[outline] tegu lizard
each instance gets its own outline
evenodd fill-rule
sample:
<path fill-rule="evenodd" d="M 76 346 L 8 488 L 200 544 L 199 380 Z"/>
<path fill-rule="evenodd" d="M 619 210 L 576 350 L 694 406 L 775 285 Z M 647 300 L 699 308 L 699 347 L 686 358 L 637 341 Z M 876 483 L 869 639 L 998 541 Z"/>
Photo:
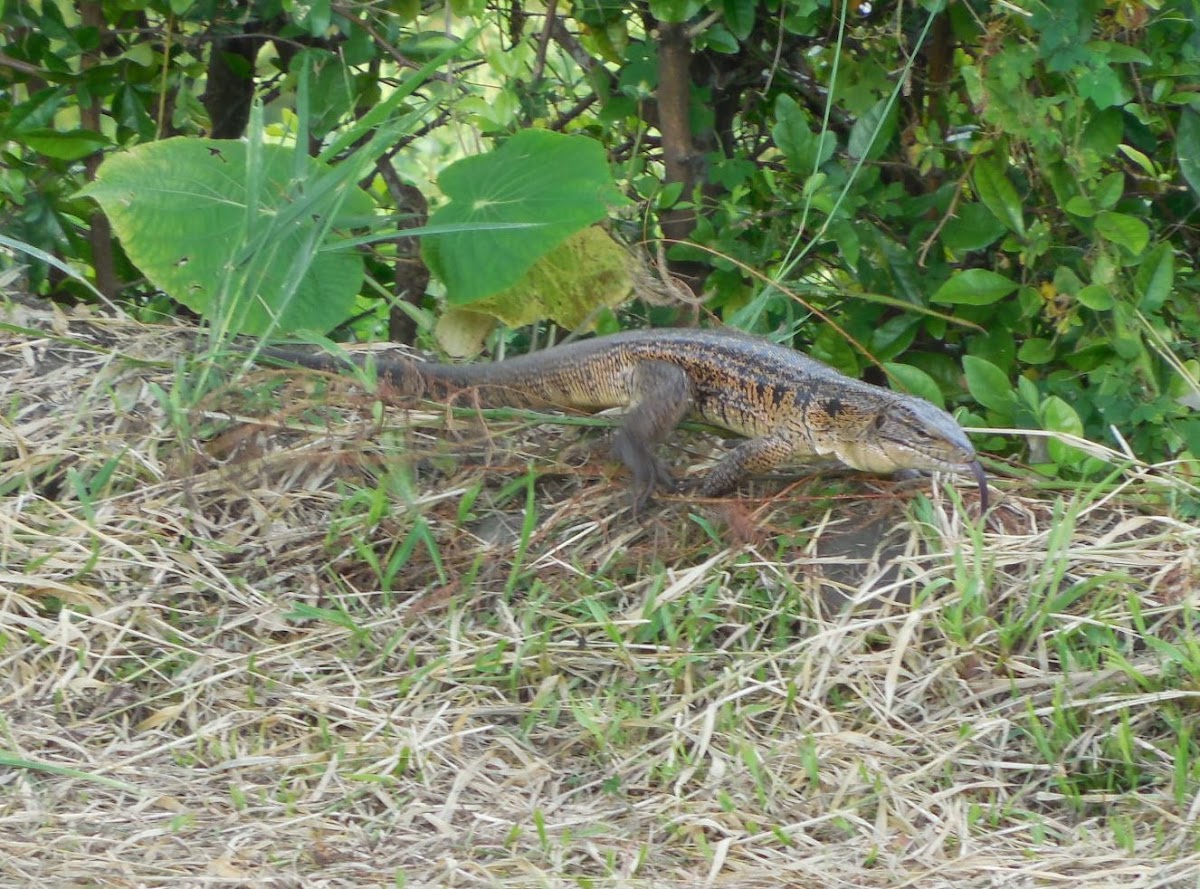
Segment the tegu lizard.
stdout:
<path fill-rule="evenodd" d="M 703 497 L 729 492 L 745 476 L 809 458 L 833 457 L 853 469 L 880 474 L 909 469 L 971 474 L 978 483 L 982 512 L 988 509 L 987 479 L 967 436 L 950 414 L 921 398 L 855 380 L 806 355 L 764 339 L 734 332 L 691 329 L 657 329 L 625 332 L 572 343 L 493 363 L 456 366 L 390 357 L 373 359 L 379 376 L 399 394 L 444 402 L 469 389 L 473 403 L 486 407 L 564 408 L 594 411 L 617 407 L 628 408 L 612 445 L 616 456 L 632 474 L 635 511 L 643 506 L 658 487 L 675 489 L 674 479 L 653 451 L 688 414 L 745 437 L 692 487 Z M 327 354 L 268 348 L 259 356 L 329 372 L 341 368 L 351 359 Z"/>

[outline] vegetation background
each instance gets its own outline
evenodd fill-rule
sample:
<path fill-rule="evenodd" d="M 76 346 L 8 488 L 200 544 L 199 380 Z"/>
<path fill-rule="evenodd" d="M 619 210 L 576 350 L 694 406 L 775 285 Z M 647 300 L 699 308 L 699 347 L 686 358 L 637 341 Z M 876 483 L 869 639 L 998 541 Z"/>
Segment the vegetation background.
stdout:
<path fill-rule="evenodd" d="M 455 276 L 484 264 L 494 276 L 512 248 L 475 231 L 476 254 L 448 258 L 418 252 L 402 233 L 447 210 L 439 174 L 456 159 L 486 151 L 531 128 L 585 136 L 603 145 L 612 192 L 632 199 L 615 222 L 622 242 L 646 251 L 632 313 L 677 323 L 701 310 L 725 323 L 792 341 L 843 370 L 968 406 L 967 423 L 1081 434 L 1155 462 L 1175 458 L 1191 468 L 1200 447 L 1200 313 L 1195 270 L 1200 162 L 1200 36 L 1193 2 L 883 3 L 731 0 L 579 3 L 568 8 L 465 0 L 448 5 L 173 2 L 6 4 L 2 11 L 0 232 L 87 275 L 103 294 L 146 316 L 179 311 L 191 292 L 129 263 L 184 241 L 194 251 L 214 225 L 195 200 L 177 198 L 164 225 L 133 198 L 106 206 L 135 203 L 121 243 L 94 202 L 79 195 L 107 155 L 175 135 L 244 138 L 259 101 L 251 139 L 295 144 L 334 167 L 355 159 L 333 190 L 343 195 L 354 178 L 367 194 L 366 276 L 321 277 L 325 316 L 303 316 L 283 326 L 410 341 L 450 304 L 525 322 L 555 315 L 554 308 L 518 316 L 476 302 L 489 294 Z M 568 184 L 585 165 L 537 147 L 459 176 L 459 206 L 486 197 L 530 205 Z M 1077 450 L 994 436 L 983 449 L 1017 454 L 1049 476 L 1077 477 L 1101 469 Z M 626 299 L 629 288 L 584 277 L 586 263 L 564 260 L 589 286 L 567 318 L 610 329 L 620 324 L 603 307 Z M 60 268 L 25 256 L 26 290 L 56 300 L 96 298 Z M 159 168 L 140 160 L 129 172 L 136 196 L 184 162 L 172 157 Z M 498 184 L 538 180 L 542 193 L 490 193 Z M 259 298 L 279 301 L 278 286 L 259 286 Z M 275 267 L 291 267 L 294 257 L 270 256 Z"/>
<path fill-rule="evenodd" d="M 0 286 L 6 295 L 0 362 L 0 672 L 0 871 L 15 885 L 1054 885 L 1199 886 L 1199 814 L 1196 471 L 1199 446 L 1200 3 L 1192 2 L 823 2 L 815 0 L 380 3 L 0 0 Z M 550 328 L 717 321 L 794 344 L 849 373 L 909 389 L 958 411 L 982 450 L 1021 469 L 987 524 L 942 489 L 901 497 L 810 483 L 721 505 L 670 504 L 646 527 L 627 526 L 602 461 L 577 457 L 569 432 L 604 420 L 501 414 L 411 412 L 393 424 L 358 381 L 298 382 L 279 372 L 249 371 L 234 385 L 202 361 L 191 323 L 199 316 L 213 332 L 212 351 L 236 331 L 513 349 L 539 344 Z"/>

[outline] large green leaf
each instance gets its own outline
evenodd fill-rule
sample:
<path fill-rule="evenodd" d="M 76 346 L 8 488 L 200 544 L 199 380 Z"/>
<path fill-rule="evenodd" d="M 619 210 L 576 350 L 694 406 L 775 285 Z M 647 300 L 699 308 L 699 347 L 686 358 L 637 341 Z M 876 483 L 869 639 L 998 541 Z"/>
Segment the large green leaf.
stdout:
<path fill-rule="evenodd" d="M 443 170 L 438 182 L 450 202 L 431 216 L 429 225 L 460 224 L 508 224 L 514 228 L 473 231 L 426 237 L 423 241 L 424 256 L 431 269 L 446 285 L 449 302 L 464 305 L 515 285 L 537 260 L 574 234 L 606 217 L 610 207 L 627 203 L 613 183 L 602 145 L 592 139 L 530 128 L 519 133 L 493 152 L 462 159 Z"/>
<path fill-rule="evenodd" d="M 296 151 L 280 145 L 262 145 L 261 167 L 253 173 L 260 185 L 251 195 L 247 187 L 248 144 L 238 141 L 177 138 L 141 145 L 107 159 L 82 193 L 101 204 L 129 257 L 156 287 L 207 318 L 223 312 L 235 328 L 246 333 L 298 329 L 329 330 L 348 316 L 364 275 L 360 256 L 352 251 L 330 252 L 329 225 L 349 224 L 351 213 L 360 224 L 373 208 L 373 201 L 357 187 L 329 188 L 333 172 L 316 160 L 304 157 L 298 173 Z M 243 301 L 233 307 L 224 300 L 236 297 Z"/>

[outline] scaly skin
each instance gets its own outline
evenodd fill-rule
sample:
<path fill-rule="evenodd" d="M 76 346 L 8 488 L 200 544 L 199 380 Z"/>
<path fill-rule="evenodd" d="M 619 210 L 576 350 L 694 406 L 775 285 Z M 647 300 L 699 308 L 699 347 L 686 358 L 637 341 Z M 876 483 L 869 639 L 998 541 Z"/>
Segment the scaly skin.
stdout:
<path fill-rule="evenodd" d="M 613 449 L 634 476 L 634 508 L 644 505 L 657 486 L 673 487 L 671 476 L 652 450 L 688 414 L 747 438 L 702 478 L 695 489 L 706 497 L 733 489 L 744 476 L 815 457 L 833 457 L 855 469 L 879 474 L 903 470 L 939 470 L 973 475 L 979 486 L 982 510 L 989 508 L 986 478 L 968 438 L 951 415 L 925 400 L 854 380 L 795 350 L 740 333 L 689 329 L 663 329 L 627 332 L 576 342 L 499 362 L 469 365 L 445 365 L 393 358 L 376 358 L 377 373 L 399 394 L 447 402 L 468 389 L 472 403 L 487 407 L 565 408 L 592 411 L 615 407 L 629 408 Z M 267 349 L 263 357 L 317 369 L 338 370 L 346 361 L 329 354 Z"/>

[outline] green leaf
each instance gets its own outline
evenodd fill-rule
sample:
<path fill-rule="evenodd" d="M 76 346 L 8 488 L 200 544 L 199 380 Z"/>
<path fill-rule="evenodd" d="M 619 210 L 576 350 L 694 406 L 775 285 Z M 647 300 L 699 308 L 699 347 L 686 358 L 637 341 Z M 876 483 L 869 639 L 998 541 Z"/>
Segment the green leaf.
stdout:
<path fill-rule="evenodd" d="M 1085 48 L 1085 41 L 1090 37 L 1094 24 L 1086 6 L 1078 2 L 1061 2 L 1034 5 L 1028 24 L 1039 39 L 1039 55 L 1047 61 L 1047 67 L 1052 71 L 1065 71 L 1090 57 Z"/>
<path fill-rule="evenodd" d="M 1000 368 L 1011 368 L 1015 363 L 1017 346 L 1012 332 L 1003 323 L 991 323 L 983 335 L 972 337 L 968 354 L 985 359 Z M 997 313 L 996 318 L 1003 317 Z"/>
<path fill-rule="evenodd" d="M 1078 73 L 1076 79 L 1076 86 L 1081 97 L 1089 99 L 1100 109 L 1124 105 L 1132 99 L 1132 92 L 1122 81 L 1118 73 L 1105 64 L 1101 63 L 1086 68 Z"/>
<path fill-rule="evenodd" d="M 681 182 L 672 182 L 668 183 L 662 183 L 660 189 L 654 194 L 655 205 L 656 209 L 661 210 L 668 209 L 674 206 L 680 199 L 685 183 Z M 660 182 L 655 178 L 655 183 Z"/>
<path fill-rule="evenodd" d="M 822 326 L 819 332 L 812 342 L 809 351 L 812 356 L 844 373 L 856 376 L 860 367 L 861 355 L 852 347 L 843 334 L 836 330 L 831 326 Z"/>
<path fill-rule="evenodd" d="M 945 304 L 988 305 L 997 301 L 1017 289 L 1017 284 L 1004 276 L 986 269 L 970 269 L 956 273 L 938 288 L 931 298 L 933 302 Z"/>
<path fill-rule="evenodd" d="M 620 20 L 624 14 L 623 0 L 586 0 L 586 2 L 573 5 L 572 13 L 579 22 L 587 26 L 589 30 L 598 31 L 603 29 L 605 25 Z"/>
<path fill-rule="evenodd" d="M 1157 313 L 1172 290 L 1174 282 L 1174 251 L 1170 243 L 1161 243 L 1155 247 L 1141 263 L 1136 274 L 1135 285 L 1140 296 L 1139 309 L 1148 315 Z"/>
<path fill-rule="evenodd" d="M 722 22 L 714 22 L 705 29 L 703 33 L 698 36 L 695 43 L 696 49 L 707 50 L 727 55 L 733 55 L 740 51 L 741 45 L 736 38 Z"/>
<path fill-rule="evenodd" d="M 1041 403 L 1041 395 L 1035 383 L 1027 377 L 1022 375 L 1017 377 L 1017 398 L 1022 406 L 1027 406 L 1032 413 L 1036 415 Z"/>
<path fill-rule="evenodd" d="M 687 22 L 697 14 L 704 5 L 703 0 L 649 0 L 649 8 L 651 16 L 663 23 L 678 23 Z"/>
<path fill-rule="evenodd" d="M 429 224 L 514 224 L 528 227 L 463 232 L 422 239 L 423 254 L 430 267 L 446 285 L 450 303 L 466 304 L 514 285 L 536 261 L 571 236 L 606 217 L 609 208 L 627 203 L 613 183 L 602 145 L 587 137 L 565 135 L 541 129 L 524 129 L 492 152 L 460 160 L 443 170 L 438 182 L 450 202 L 431 216 Z"/>
<path fill-rule="evenodd" d="M 819 135 L 813 132 L 807 115 L 794 99 L 784 93 L 776 100 L 776 122 L 772 130 L 772 135 L 776 145 L 784 154 L 787 159 L 789 168 L 798 175 L 809 176 L 832 156 L 837 140 L 832 132 L 824 132 Z"/>
<path fill-rule="evenodd" d="M 1181 430 L 1185 440 L 1188 451 L 1194 456 L 1200 456 L 1200 418 L 1193 418 L 1184 423 Z"/>
<path fill-rule="evenodd" d="M 971 202 L 960 206 L 956 212 L 955 216 L 943 229 L 941 235 L 942 242 L 948 249 L 960 253 L 986 248 L 993 243 L 1006 231 L 1006 227 L 981 203 Z"/>
<path fill-rule="evenodd" d="M 20 134 L 19 140 L 35 151 L 45 156 L 67 161 L 80 160 L 112 144 L 104 135 L 88 130 L 80 129 L 68 131 L 57 131 L 49 129 L 31 129 Z"/>
<path fill-rule="evenodd" d="M 974 184 L 977 195 L 998 220 L 1019 236 L 1024 237 L 1026 232 L 1020 200 L 1016 190 L 998 163 L 990 157 L 979 157 L 976 161 L 974 172 Z"/>
<path fill-rule="evenodd" d="M 1136 256 L 1142 253 L 1149 241 L 1149 230 L 1147 225 L 1139 219 L 1128 214 L 1106 211 L 1095 216 L 1096 231 L 1106 240 L 1128 251 L 1131 255 Z"/>
<path fill-rule="evenodd" d="M 1097 159 L 1106 161 L 1113 155 L 1124 134 L 1124 113 L 1119 108 L 1110 108 L 1090 115 L 1080 139 L 1079 146 L 1081 150 L 1092 152 Z"/>
<path fill-rule="evenodd" d="M 138 43 L 133 45 L 122 55 L 122 59 L 139 66 L 147 68 L 151 67 L 156 62 L 156 54 L 153 47 L 148 43 Z"/>
<path fill-rule="evenodd" d="M 1082 420 L 1072 406 L 1058 396 L 1048 396 L 1041 405 L 1040 420 L 1043 427 L 1047 431 L 1064 433 L 1084 438 L 1084 430 Z M 1088 457 L 1083 451 L 1052 438 L 1047 442 L 1047 449 L 1052 460 L 1059 465 L 1076 465 Z"/>
<path fill-rule="evenodd" d="M 1052 341 L 1044 338 L 1031 338 L 1022 343 L 1017 354 L 1018 360 L 1025 364 L 1032 365 L 1040 365 L 1051 361 L 1054 357 L 1055 353 Z"/>
<path fill-rule="evenodd" d="M 302 49 L 290 61 L 289 71 L 295 76 L 307 76 L 310 101 L 309 129 L 314 138 L 322 138 L 338 125 L 339 121 L 351 112 L 355 99 L 353 92 L 353 73 L 345 65 L 338 56 L 323 49 Z"/>
<path fill-rule="evenodd" d="M 456 49 L 461 43 L 460 38 L 445 33 L 441 31 L 422 31 L 404 37 L 396 42 L 396 50 L 404 56 L 420 63 L 426 63 L 441 54 Z"/>
<path fill-rule="evenodd" d="M 926 298 L 923 278 L 916 266 L 916 262 L 913 252 L 876 229 L 867 229 L 871 233 L 877 236 L 874 239 L 885 260 L 884 267 L 891 277 L 891 292 L 897 296 L 914 305 L 924 305 Z"/>
<path fill-rule="evenodd" d="M 909 365 L 892 362 L 885 362 L 882 366 L 893 382 L 898 382 L 900 390 L 923 398 L 940 407 L 944 407 L 944 398 L 941 391 L 933 377 L 922 369 Z"/>
<path fill-rule="evenodd" d="M 1124 194 L 1125 186 L 1125 178 L 1123 173 L 1115 172 L 1106 176 L 1099 182 L 1094 190 L 1093 198 L 1098 208 L 1104 210 L 1109 210 L 1117 203 Z"/>
<path fill-rule="evenodd" d="M 1142 50 L 1130 45 L 1114 42 L 1098 40 L 1088 41 L 1087 47 L 1089 51 L 1106 57 L 1110 63 L 1121 64 L 1140 64 L 1147 65 L 1152 64 L 1152 58 Z"/>
<path fill-rule="evenodd" d="M 324 38 L 331 22 L 331 0 L 308 0 L 307 7 L 307 14 L 300 16 L 300 23 L 308 26 L 310 36 L 317 38 Z M 297 9 L 305 8 L 298 4 Z"/>
<path fill-rule="evenodd" d="M 241 141 L 180 138 L 142 144 L 107 159 L 80 195 L 94 198 L 105 211 L 128 256 L 156 287 L 207 318 L 231 310 L 221 300 L 239 294 L 249 298 L 230 316 L 241 333 L 260 333 L 272 329 L 329 330 L 348 317 L 362 280 L 362 259 L 356 252 L 332 250 L 333 237 L 322 238 L 328 226 L 347 227 L 368 218 L 375 203 L 358 188 L 328 189 L 333 172 L 316 160 L 301 156 L 303 169 L 296 171 L 297 153 L 292 147 L 263 144 L 258 192 L 250 196 L 247 187 L 248 145 Z"/>
<path fill-rule="evenodd" d="M 846 265 L 851 269 L 855 268 L 858 264 L 861 253 L 861 239 L 853 224 L 846 220 L 840 220 L 830 225 L 828 235 L 837 245 L 838 251 Z"/>
<path fill-rule="evenodd" d="M 1053 279 L 1053 285 L 1055 290 L 1072 296 L 1076 295 L 1083 286 L 1082 282 L 1078 276 L 1069 266 L 1064 265 L 1060 265 L 1055 268 Z"/>
<path fill-rule="evenodd" d="M 921 318 L 914 314 L 905 313 L 895 315 L 887 320 L 875 325 L 866 341 L 867 351 L 879 360 L 884 362 L 892 360 L 910 347 L 921 326 Z"/>
<path fill-rule="evenodd" d="M 1066 201 L 1062 208 L 1068 213 L 1072 215 L 1087 218 L 1094 216 L 1097 211 L 1095 206 L 1089 197 L 1082 195 L 1075 195 Z"/>
<path fill-rule="evenodd" d="M 733 35 L 740 41 L 745 40 L 749 35 L 753 28 L 757 6 L 757 0 L 722 0 L 725 24 Z"/>
<path fill-rule="evenodd" d="M 967 64 L 960 69 L 969 100 L 975 107 L 983 107 L 990 98 L 979 67 Z"/>
<path fill-rule="evenodd" d="M 1190 107 L 1185 107 L 1181 112 L 1175 140 L 1176 155 L 1181 174 L 1190 187 L 1196 200 L 1200 200 L 1200 112 Z"/>
<path fill-rule="evenodd" d="M 887 99 L 881 99 L 857 119 L 853 125 L 848 139 L 847 152 L 853 159 L 863 158 L 874 160 L 882 156 L 896 134 L 896 105 L 892 105 L 890 111 Z"/>
<path fill-rule="evenodd" d="M 1118 146 L 1120 151 L 1136 164 L 1151 178 L 1156 178 L 1159 172 L 1149 157 L 1142 152 L 1126 144 L 1122 144 Z"/>
<path fill-rule="evenodd" d="M 1111 309 L 1115 303 L 1110 287 L 1100 284 L 1090 284 L 1080 289 L 1076 295 L 1079 302 L 1086 307 L 1095 311 L 1106 311 Z"/>
<path fill-rule="evenodd" d="M 969 391 L 973 398 L 986 408 L 996 413 L 1005 419 L 1011 418 L 1016 401 L 1014 390 L 1007 377 L 1003 371 L 987 360 L 969 355 L 963 357 L 963 367 Z"/>

